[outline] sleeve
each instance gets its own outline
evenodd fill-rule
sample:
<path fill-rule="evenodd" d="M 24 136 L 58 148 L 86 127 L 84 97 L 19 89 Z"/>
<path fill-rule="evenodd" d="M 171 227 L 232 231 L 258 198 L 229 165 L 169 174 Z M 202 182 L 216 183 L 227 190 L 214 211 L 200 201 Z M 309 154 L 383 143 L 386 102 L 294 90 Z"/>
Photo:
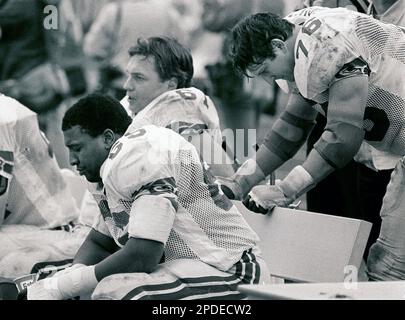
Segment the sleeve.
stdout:
<path fill-rule="evenodd" d="M 157 241 L 164 244 L 166 243 L 172 229 L 176 213 L 178 207 L 177 202 L 177 197 L 172 179 L 160 179 L 149 184 L 144 187 L 142 192 L 137 195 L 132 205 L 130 215 L 128 233 L 130 237 L 139 238 Z"/>
<path fill-rule="evenodd" d="M 323 20 L 316 18 L 312 18 L 305 23 L 297 37 L 295 47 L 295 59 L 296 63 L 294 71 L 294 75 L 298 89 L 305 98 L 317 101 L 316 97 L 327 91 L 333 82 L 337 80 L 336 76 L 345 65 L 355 60 L 361 56 L 361 50 L 353 39 L 329 26 Z"/>

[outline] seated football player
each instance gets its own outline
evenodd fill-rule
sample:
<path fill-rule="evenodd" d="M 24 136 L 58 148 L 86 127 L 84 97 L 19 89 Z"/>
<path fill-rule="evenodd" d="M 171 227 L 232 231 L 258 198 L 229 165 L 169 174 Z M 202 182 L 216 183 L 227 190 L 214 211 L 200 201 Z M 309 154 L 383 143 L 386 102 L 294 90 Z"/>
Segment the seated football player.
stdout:
<path fill-rule="evenodd" d="M 166 127 L 178 132 L 195 145 L 202 158 L 209 167 L 214 175 L 229 176 L 234 173 L 234 160 L 222 148 L 222 138 L 218 114 L 214 104 L 210 98 L 197 88 L 190 87 L 194 71 L 192 57 L 189 51 L 174 39 L 165 37 L 153 37 L 146 39 L 138 39 L 137 44 L 129 50 L 130 59 L 127 67 L 128 77 L 124 87 L 128 94 L 121 102 L 133 118 L 132 129 L 148 124 Z"/>
<path fill-rule="evenodd" d="M 276 206 L 287 206 L 298 197 L 309 190 L 330 173 L 348 163 L 358 151 L 363 141 L 382 151 L 389 153 L 400 158 L 388 185 L 380 214 L 382 222 L 379 238 L 371 247 L 368 259 L 368 277 L 374 280 L 405 280 L 404 206 L 405 148 L 405 87 L 402 82 L 405 69 L 405 34 L 400 27 L 379 21 L 369 16 L 346 9 L 313 7 L 297 11 L 283 19 L 270 13 L 252 15 L 240 21 L 232 30 L 232 57 L 235 67 L 247 76 L 257 76 L 269 81 L 274 78 L 285 81 L 291 94 L 285 110 L 269 132 L 255 159 L 249 159 L 229 181 L 224 180 L 224 190 L 230 197 L 241 198 L 250 193 L 245 202 L 246 206 L 252 210 L 266 213 Z M 327 123 L 323 133 L 303 164 L 296 167 L 281 181 L 274 186 L 254 186 L 261 180 L 294 155 L 306 139 L 313 125 L 318 111 L 326 117 Z"/>
<path fill-rule="evenodd" d="M 30 274 L 37 263 L 47 262 L 51 264 L 73 258 L 84 238 L 67 231 L 72 228 L 71 224 L 78 219 L 79 213 L 73 197 L 64 180 L 47 140 L 40 130 L 38 124 L 37 115 L 16 100 L 0 94 L 0 241 L 0 276 L 12 279 L 25 275 Z"/>
<path fill-rule="evenodd" d="M 166 128 L 149 125 L 133 130 L 127 130 L 131 120 L 119 102 L 108 96 L 96 94 L 81 99 L 66 112 L 63 121 L 65 143 L 70 152 L 70 162 L 88 180 L 90 189 L 99 205 L 101 213 L 70 267 L 52 277 L 39 281 L 28 287 L 28 299 L 64 299 L 91 295 L 92 299 L 199 299 L 203 298 L 232 299 L 244 298 L 236 286 L 245 283 L 264 283 L 269 281 L 269 274 L 257 245 L 258 237 L 248 225 L 234 205 L 219 191 L 219 187 L 206 175 L 195 147 L 175 132 Z"/>

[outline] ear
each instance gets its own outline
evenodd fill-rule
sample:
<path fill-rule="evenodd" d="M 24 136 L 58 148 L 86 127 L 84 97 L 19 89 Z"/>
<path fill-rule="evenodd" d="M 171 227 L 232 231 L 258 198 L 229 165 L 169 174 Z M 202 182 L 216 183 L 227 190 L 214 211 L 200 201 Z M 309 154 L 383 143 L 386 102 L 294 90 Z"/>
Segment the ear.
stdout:
<path fill-rule="evenodd" d="M 169 80 L 168 81 L 168 90 L 174 90 L 178 88 L 178 79 L 173 77 Z"/>
<path fill-rule="evenodd" d="M 280 50 L 284 53 L 288 52 L 287 51 L 287 47 L 284 41 L 283 41 L 279 39 L 274 39 L 270 41 L 272 42 L 271 43 L 273 50 L 279 49 Z"/>
<path fill-rule="evenodd" d="M 118 137 L 116 135 L 111 129 L 107 129 L 103 132 L 102 137 L 102 141 L 104 146 L 106 150 L 110 150 L 113 145 L 116 141 Z"/>

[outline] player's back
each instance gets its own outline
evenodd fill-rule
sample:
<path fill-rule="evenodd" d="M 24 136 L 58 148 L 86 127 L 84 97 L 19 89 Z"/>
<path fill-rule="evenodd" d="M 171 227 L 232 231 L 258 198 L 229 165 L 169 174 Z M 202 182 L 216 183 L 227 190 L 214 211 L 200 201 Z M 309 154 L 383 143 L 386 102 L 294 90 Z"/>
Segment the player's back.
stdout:
<path fill-rule="evenodd" d="M 239 260 L 243 251 L 255 247 L 258 240 L 257 236 L 231 202 L 224 196 L 207 171 L 203 168 L 196 149 L 178 134 L 171 130 L 154 126 L 146 126 L 134 131 L 128 131 L 111 149 L 109 159 L 104 163 L 101 171 L 105 190 L 95 195 L 101 205 L 103 200 L 108 202 L 108 209 L 105 205 L 102 209 L 109 232 L 114 238 L 118 245 L 123 246 L 128 236 L 128 225 L 131 213 L 136 216 L 136 212 L 130 212 L 134 202 L 141 201 L 143 196 L 153 194 L 170 198 L 177 210 L 171 231 L 165 247 L 165 255 L 166 261 L 183 258 L 192 259 L 200 259 L 223 270 L 227 270 Z M 140 210 L 153 216 L 153 207 L 144 205 Z M 107 197 L 103 199 L 104 191 Z"/>
<path fill-rule="evenodd" d="M 73 198 L 61 174 L 46 138 L 39 130 L 36 114 L 12 98 L 0 94 L 0 106 L 2 110 L 0 114 L 0 175 L 8 179 L 7 190 L 1 197 L 6 205 L 2 214 L 4 218 L 4 224 L 27 224 L 47 228 L 51 228 L 63 225 L 78 218 L 78 211 Z"/>
<path fill-rule="evenodd" d="M 367 15 L 342 8 L 331 9 L 318 7 L 301 10 L 292 15 L 289 20 L 301 26 L 301 30 L 298 34 L 295 47 L 296 61 L 294 75 L 297 87 L 302 95 L 319 103 L 326 103 L 329 98 L 328 90 L 332 83 L 344 77 L 343 73 L 337 74 L 348 64 L 357 59 L 363 63 L 369 77 L 369 89 L 364 120 L 365 138 L 370 144 L 379 149 L 400 155 L 404 155 L 405 145 L 405 87 L 403 83 L 403 77 L 405 73 L 405 31 L 397 26 L 379 21 Z M 346 76 L 351 76 L 348 68 Z"/>

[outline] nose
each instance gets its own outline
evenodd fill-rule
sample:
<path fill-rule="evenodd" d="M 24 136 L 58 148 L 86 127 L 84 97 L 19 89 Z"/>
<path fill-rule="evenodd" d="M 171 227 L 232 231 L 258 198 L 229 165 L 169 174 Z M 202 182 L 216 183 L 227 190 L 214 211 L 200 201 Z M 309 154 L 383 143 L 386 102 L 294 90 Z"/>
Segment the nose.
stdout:
<path fill-rule="evenodd" d="M 73 152 L 69 152 L 69 162 L 71 166 L 77 166 L 79 163 L 79 161 L 77 157 Z"/>
<path fill-rule="evenodd" d="M 133 91 L 134 89 L 133 82 L 132 82 L 130 77 L 129 76 L 124 84 L 124 90 L 129 91 Z"/>

